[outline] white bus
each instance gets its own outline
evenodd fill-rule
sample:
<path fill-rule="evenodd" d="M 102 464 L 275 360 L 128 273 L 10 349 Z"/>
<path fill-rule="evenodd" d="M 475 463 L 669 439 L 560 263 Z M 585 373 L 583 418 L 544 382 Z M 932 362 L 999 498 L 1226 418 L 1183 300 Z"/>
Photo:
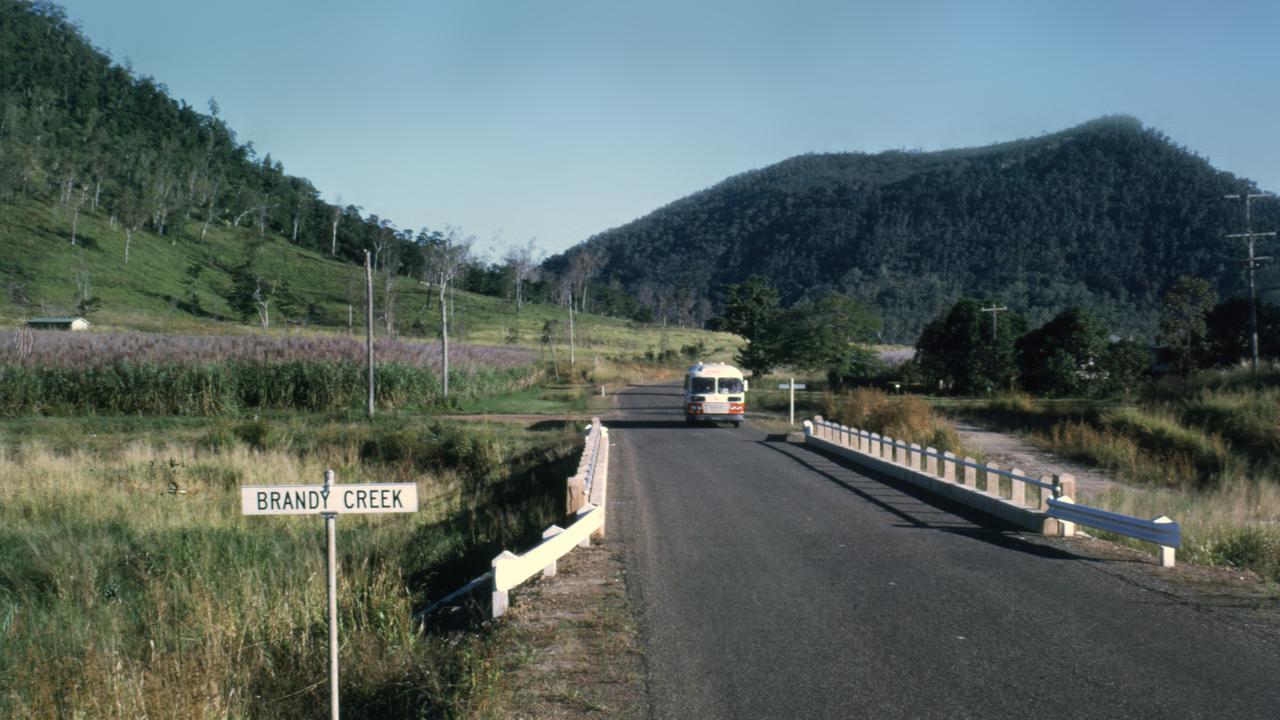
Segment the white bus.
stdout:
<path fill-rule="evenodd" d="M 683 405 L 686 422 L 691 425 L 701 421 L 729 421 L 740 427 L 745 416 L 746 404 L 745 400 L 748 384 L 740 370 L 724 363 L 699 363 L 689 368 L 685 377 L 683 399 Z"/>

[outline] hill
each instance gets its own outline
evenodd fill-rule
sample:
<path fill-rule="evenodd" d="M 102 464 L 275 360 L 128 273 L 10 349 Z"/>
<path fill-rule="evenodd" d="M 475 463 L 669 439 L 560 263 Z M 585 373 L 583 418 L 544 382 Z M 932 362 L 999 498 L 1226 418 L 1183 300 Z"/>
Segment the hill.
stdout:
<path fill-rule="evenodd" d="M 434 339 L 440 331 L 439 301 L 418 280 L 427 261 L 423 250 L 444 240 L 443 232 L 398 230 L 385 219 L 326 203 L 308 180 L 286 174 L 281 163 L 244 142 L 219 118 L 215 101 L 206 115 L 171 97 L 163 83 L 115 63 L 88 41 L 61 8 L 49 1 L 0 0 L 0 322 L 8 326 L 33 315 L 85 313 L 97 328 L 195 334 L 242 333 L 262 324 L 251 301 L 246 314 L 242 279 L 256 281 L 269 305 L 269 330 L 346 330 L 351 310 L 355 327 L 363 329 L 364 250 L 377 252 L 375 315 L 379 334 Z M 565 342 L 565 310 L 534 301 L 518 312 L 504 294 L 502 270 L 477 259 L 465 270 L 451 299 L 451 338 L 462 341 L 539 347 L 548 322 L 556 345 Z M 657 354 L 703 343 L 727 351 L 737 339 L 672 328 L 641 328 L 625 321 L 583 314 L 576 329 L 578 346 L 612 354 Z M 548 284 L 526 283 L 526 298 L 551 299 Z"/>
<path fill-rule="evenodd" d="M 1242 245 L 1222 238 L 1243 228 L 1241 203 L 1224 201 L 1223 194 L 1255 191 L 1252 183 L 1222 171 L 1131 117 L 1107 117 L 1057 133 L 984 147 L 934 152 L 807 154 L 731 178 L 623 226 L 602 233 L 547 263 L 553 269 L 563 268 L 584 251 L 604 260 L 597 285 L 614 285 L 659 302 L 693 294 L 720 304 L 720 287 L 758 273 L 769 277 L 787 304 L 835 289 L 875 307 L 884 318 L 884 340 L 913 343 L 923 325 L 962 294 L 998 299 L 1038 322 L 1071 304 L 1085 305 L 1105 317 L 1116 331 L 1150 334 L 1161 295 L 1172 279 L 1184 274 L 1207 278 L 1225 295 L 1241 292 Z M 1274 227 L 1280 219 L 1280 203 L 1255 203 L 1256 227 Z"/>

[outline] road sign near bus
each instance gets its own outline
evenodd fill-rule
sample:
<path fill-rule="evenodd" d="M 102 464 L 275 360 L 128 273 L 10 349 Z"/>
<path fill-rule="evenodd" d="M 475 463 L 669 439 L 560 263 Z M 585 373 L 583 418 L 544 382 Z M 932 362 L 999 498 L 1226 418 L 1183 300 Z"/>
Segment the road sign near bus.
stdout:
<path fill-rule="evenodd" d="M 778 387 L 785 390 L 790 389 L 806 389 L 806 384 L 779 384 Z"/>
<path fill-rule="evenodd" d="M 363 484 L 246 486 L 242 488 L 242 514 L 247 515 L 293 515 L 335 513 L 342 514 L 397 513 L 416 512 L 418 508 L 417 485 L 412 483 Z"/>

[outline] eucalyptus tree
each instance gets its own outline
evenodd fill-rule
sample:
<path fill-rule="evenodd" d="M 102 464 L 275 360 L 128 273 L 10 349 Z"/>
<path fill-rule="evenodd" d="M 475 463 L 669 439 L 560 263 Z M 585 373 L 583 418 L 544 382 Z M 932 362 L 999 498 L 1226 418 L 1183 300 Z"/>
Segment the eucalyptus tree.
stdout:
<path fill-rule="evenodd" d="M 449 390 L 449 323 L 448 292 L 452 283 L 470 260 L 474 236 L 465 236 L 459 228 L 449 226 L 444 233 L 429 232 L 425 227 L 419 235 L 420 247 L 423 257 L 424 275 L 438 293 L 441 318 L 440 330 L 441 336 L 442 367 L 441 371 L 442 397 L 447 398 Z"/>
<path fill-rule="evenodd" d="M 517 314 L 521 311 L 524 301 L 524 286 L 527 281 L 533 279 L 541 263 L 542 252 L 536 247 L 536 238 L 530 238 L 525 245 L 516 245 L 509 248 L 503 256 L 503 261 L 510 273 L 514 286 L 514 296 Z"/>

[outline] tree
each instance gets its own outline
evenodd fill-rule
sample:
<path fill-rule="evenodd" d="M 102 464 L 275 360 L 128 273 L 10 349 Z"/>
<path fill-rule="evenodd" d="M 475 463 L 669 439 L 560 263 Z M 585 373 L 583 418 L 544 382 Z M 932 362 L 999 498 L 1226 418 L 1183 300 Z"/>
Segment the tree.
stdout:
<path fill-rule="evenodd" d="M 1146 379 L 1150 372 L 1152 364 L 1152 352 L 1147 343 L 1129 338 L 1111 343 L 1104 354 L 1101 362 L 1104 378 L 1099 389 L 1103 395 L 1130 398 Z"/>
<path fill-rule="evenodd" d="M 602 248 L 590 245 L 584 246 L 570 258 L 567 274 L 571 294 L 576 296 L 579 310 L 586 311 L 587 307 L 587 297 L 591 281 L 597 276 L 607 261 L 607 255 Z"/>
<path fill-rule="evenodd" d="M 990 318 L 982 312 L 983 303 L 971 298 L 960 298 L 949 311 L 926 324 L 917 342 L 916 362 L 926 382 L 962 394 L 989 394 L 1000 388 L 1011 386 L 1017 370 L 1015 343 L 1026 332 L 1026 321 L 1021 315 L 1011 312 L 999 318 L 994 329 Z"/>
<path fill-rule="evenodd" d="M 796 330 L 788 334 L 775 323 L 775 331 L 789 336 L 787 345 L 793 349 L 793 360 L 804 368 L 824 370 L 834 386 L 853 378 L 868 377 L 877 362 L 875 356 L 867 345 L 872 342 L 880 326 L 879 320 L 871 310 L 841 294 L 832 292 L 825 295 L 814 304 L 800 306 L 785 314 L 790 319 L 788 324 Z"/>
<path fill-rule="evenodd" d="M 1096 317 L 1083 308 L 1072 307 L 1060 313 L 1046 324 L 1022 337 L 1017 344 L 1022 386 L 1031 392 L 1059 396 L 1077 396 L 1089 394 L 1104 372 L 1099 363 L 1107 348 L 1107 331 Z"/>
<path fill-rule="evenodd" d="M 575 312 L 574 295 L 576 284 L 576 277 L 570 272 L 566 272 L 559 277 L 557 284 L 557 295 L 560 306 L 567 308 L 568 336 L 570 353 L 569 357 L 570 369 L 576 365 L 575 347 Z"/>
<path fill-rule="evenodd" d="M 753 376 L 765 375 L 782 360 L 784 346 L 778 336 L 779 300 L 778 292 L 772 287 L 767 278 L 759 275 L 751 275 L 744 282 L 725 286 L 727 299 L 722 326 L 725 331 L 739 335 L 747 341 L 734 360 L 752 372 Z"/>
<path fill-rule="evenodd" d="M 335 197 L 334 205 L 331 210 L 331 224 L 332 228 L 331 237 L 331 256 L 336 256 L 338 228 L 339 224 L 344 212 L 341 195 L 340 194 Z"/>
<path fill-rule="evenodd" d="M 537 271 L 541 258 L 541 251 L 536 248 L 536 238 L 530 238 L 524 246 L 511 246 L 503 256 L 503 262 L 509 271 L 514 287 L 517 314 L 521 311 L 524 301 L 524 289 L 525 283 L 533 278 Z"/>
<path fill-rule="evenodd" d="M 450 285 L 470 258 L 474 237 L 464 236 L 459 228 L 450 227 L 444 234 L 430 233 L 424 228 L 419 235 L 420 240 L 426 239 L 420 247 L 424 257 L 424 272 L 437 289 L 441 316 L 442 366 L 442 397 L 448 399 L 449 385 L 449 342 L 448 338 L 449 316 L 447 295 Z"/>
<path fill-rule="evenodd" d="M 1251 351 L 1251 341 L 1248 317 L 1249 303 L 1248 298 L 1231 298 L 1216 305 L 1206 316 L 1207 333 L 1206 338 L 1207 352 L 1203 359 L 1205 365 L 1212 366 L 1232 365 L 1250 357 Z M 1280 358 L 1280 311 L 1275 306 L 1260 301 L 1256 308 L 1260 356 L 1266 358 Z"/>
<path fill-rule="evenodd" d="M 132 238 L 145 221 L 148 214 L 141 193 L 135 189 L 129 188 L 122 192 L 116 211 L 122 228 L 126 236 L 124 252 L 124 263 L 128 265 Z"/>
<path fill-rule="evenodd" d="M 258 246 L 255 244 L 248 249 L 241 263 L 231 270 L 232 289 L 227 298 L 230 307 L 239 313 L 243 320 L 257 315 L 263 329 L 268 329 L 270 321 L 270 305 L 274 297 L 275 286 L 266 285 L 256 270 L 257 252 Z"/>
<path fill-rule="evenodd" d="M 1206 316 L 1216 301 L 1216 294 L 1207 281 L 1196 277 L 1180 276 L 1166 293 L 1163 299 L 1159 328 L 1161 342 L 1167 347 L 1180 374 L 1186 375 L 1194 371 L 1208 353 Z"/>

